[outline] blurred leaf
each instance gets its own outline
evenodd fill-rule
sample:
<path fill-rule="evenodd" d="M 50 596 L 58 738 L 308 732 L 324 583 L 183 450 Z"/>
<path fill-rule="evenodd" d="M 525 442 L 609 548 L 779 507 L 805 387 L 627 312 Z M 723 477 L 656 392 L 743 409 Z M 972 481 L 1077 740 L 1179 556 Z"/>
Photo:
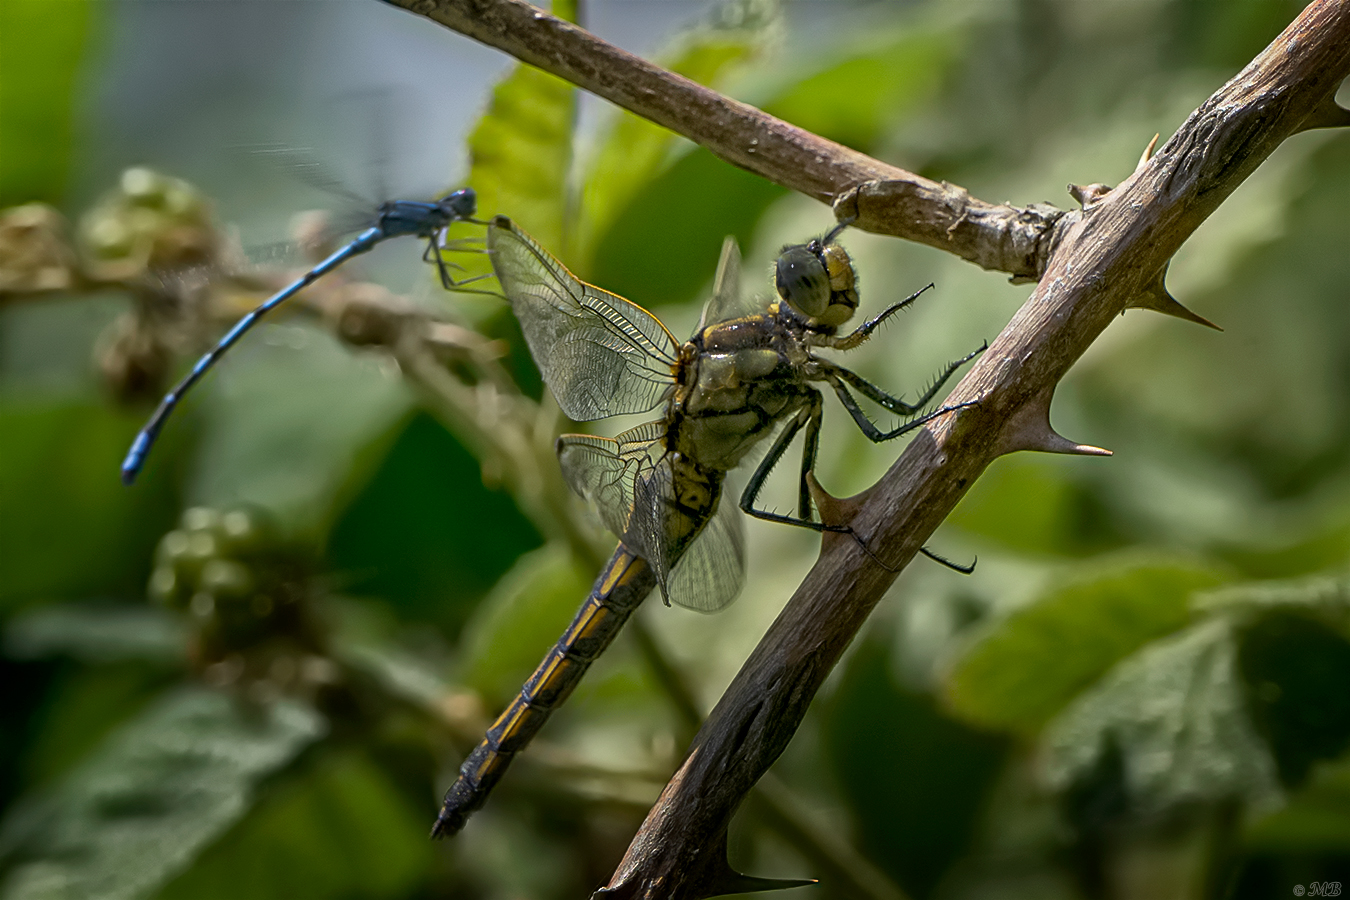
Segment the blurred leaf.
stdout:
<path fill-rule="evenodd" d="M 0 33 L 9 36 L 0 55 L 0 207 L 36 200 L 58 202 L 65 187 L 71 151 L 76 81 L 82 67 L 93 5 L 85 0 L 53 3 L 42 0 L 3 0 L 0 4 Z"/>
<path fill-rule="evenodd" d="M 1136 556 L 1132 559 L 1096 563 L 1080 580 L 1055 589 L 1001 621 L 963 656 L 947 679 L 947 697 L 954 711 L 967 720 L 985 726 L 1031 734 L 1113 664 L 1148 641 L 1176 630 L 1188 622 L 1188 598 L 1193 591 L 1217 585 L 1224 577 L 1215 569 L 1194 563 Z"/>
<path fill-rule="evenodd" d="M 1335 761 L 1315 767 L 1308 783 L 1291 797 L 1286 806 L 1256 821 L 1247 830 L 1245 844 L 1250 850 L 1303 855 L 1319 853 L 1337 853 L 1350 855 L 1350 758 L 1343 757 Z"/>
<path fill-rule="evenodd" d="M 141 661 L 125 661 L 94 667 L 65 665 L 43 693 L 42 702 L 29 724 L 33 736 L 23 756 L 23 776 L 29 787 L 43 788 L 51 781 L 61 776 L 98 747 L 113 730 L 136 715 L 160 695 L 167 684 L 179 677 L 179 672 Z"/>
<path fill-rule="evenodd" d="M 331 597 L 328 604 L 333 613 L 328 619 L 334 626 L 330 638 L 333 656 L 372 677 L 392 695 L 424 708 L 433 707 L 442 702 L 451 688 L 444 675 L 444 667 L 410 650 L 399 641 L 397 623 L 379 615 L 375 605 L 368 602 L 340 602 Z"/>
<path fill-rule="evenodd" d="M 1252 616 L 1270 612 L 1298 610 L 1316 614 L 1337 625 L 1345 625 L 1350 612 L 1350 577 L 1342 575 L 1319 575 L 1310 577 L 1277 581 L 1262 581 L 1238 583 L 1199 593 L 1193 599 L 1193 608 L 1198 612 L 1208 614 L 1221 613 L 1232 617 L 1250 620 Z"/>
<path fill-rule="evenodd" d="M 824 729 L 832 771 L 855 813 L 868 854 L 896 878 L 905 889 L 917 896 L 927 896 L 944 872 L 967 848 L 987 791 L 991 788 L 1003 763 L 1006 740 L 971 729 L 944 716 L 928 698 L 904 690 L 895 683 L 885 646 L 869 641 L 853 655 L 838 689 L 829 702 Z"/>
<path fill-rule="evenodd" d="M 161 900 L 232 900 L 243 897 L 257 900 L 406 897 L 427 875 L 435 847 L 426 837 L 427 814 L 410 806 L 388 779 L 363 753 L 348 751 L 327 756 L 266 794 L 249 816 L 210 848 L 186 871 L 156 896 Z"/>
<path fill-rule="evenodd" d="M 964 20 L 927 23 L 910 22 L 898 32 L 890 29 L 852 41 L 840 59 L 804 78 L 764 104 L 765 111 L 823 137 L 863 151 L 872 150 L 888 129 L 934 99 L 956 64 L 963 61 L 967 44 Z"/>
<path fill-rule="evenodd" d="M 1338 757 L 1350 744 L 1350 640 L 1324 623 L 1299 612 L 1282 610 L 1270 613 L 1246 625 L 1240 632 L 1239 669 L 1248 688 L 1249 705 L 1257 728 L 1270 745 L 1276 759 L 1282 781 L 1291 787 L 1302 783 L 1316 760 Z"/>
<path fill-rule="evenodd" d="M 537 534 L 506 493 L 488 489 L 482 482 L 482 466 L 449 433 L 427 414 L 419 412 L 408 420 L 362 491 L 351 499 L 334 526 L 327 550 L 328 567 L 341 574 L 343 591 L 380 596 L 389 601 L 401 617 L 436 621 L 453 634 L 460 628 L 473 607 L 522 551 L 538 545 Z"/>
<path fill-rule="evenodd" d="M 1118 754 L 1121 779 L 1128 808 L 1141 815 L 1157 814 L 1189 802 L 1239 798 L 1258 805 L 1275 801 L 1279 796 L 1275 762 L 1249 722 L 1237 660 L 1237 643 L 1230 623 L 1218 618 L 1203 622 L 1176 635 L 1151 643 L 1121 663 L 1076 700 L 1048 727 L 1044 740 L 1044 774 L 1049 785 L 1063 792 L 1098 773 L 1105 754 Z"/>
<path fill-rule="evenodd" d="M 647 182 L 604 234 L 597 237 L 591 271 L 594 282 L 647 308 L 690 301 L 712 279 L 725 235 L 733 234 L 742 245 L 747 245 L 757 222 L 770 203 L 787 193 L 785 189 L 720 160 L 701 147 L 681 157 L 654 180 Z M 828 210 L 821 207 L 822 229 L 833 221 Z"/>
<path fill-rule="evenodd" d="M 48 795 L 10 811 L 0 831 L 0 854 L 15 862 L 1 892 L 7 900 L 62 897 L 108 900 L 143 896 L 185 867 L 198 851 L 246 813 L 257 781 L 285 765 L 326 730 L 323 720 L 311 708 L 289 700 L 249 709 L 226 694 L 186 687 L 169 695 L 116 734 Z"/>
<path fill-rule="evenodd" d="M 238 348 L 216 375 L 216 385 L 202 410 L 208 416 L 187 498 L 191 504 L 223 509 L 252 504 L 274 513 L 288 533 L 323 538 L 357 464 L 368 460 L 367 449 L 387 439 L 388 430 L 408 411 L 411 396 L 403 383 L 381 367 L 375 356 L 354 354 L 336 344 L 328 335 L 304 325 L 263 325 L 255 341 Z"/>
<path fill-rule="evenodd" d="M 946 521 L 970 533 L 993 539 L 1009 549 L 1026 553 L 1053 553 L 1083 555 L 1102 552 L 1122 545 L 1126 540 L 1114 526 L 1102 500 L 1092 491 L 1074 479 L 1074 471 L 1061 460 L 1046 461 L 1024 453 L 1002 459 L 988 469 Z"/>
<path fill-rule="evenodd" d="M 146 605 L 90 603 L 73 603 L 43 607 L 11 619 L 4 633 L 4 651 L 7 656 L 17 659 L 32 659 L 62 655 L 93 663 L 140 659 L 156 662 L 179 663 L 185 661 L 187 632 L 182 620 L 162 609 Z"/>
<path fill-rule="evenodd" d="M 615 220 L 667 162 L 678 144 L 689 145 L 669 130 L 624 110 L 616 110 L 612 125 L 602 138 L 587 176 L 582 179 L 582 213 L 579 224 L 584 237 L 577 256 L 578 272 L 588 273 L 597 236 L 607 234 Z M 675 49 L 658 55 L 659 64 L 699 84 L 715 87 L 726 72 L 754 57 L 761 48 L 769 20 L 752 16 L 749 20 L 715 19 L 679 37 Z"/>
<path fill-rule="evenodd" d="M 520 557 L 515 566 L 503 576 L 465 629 L 459 680 L 484 694 L 495 705 L 514 695 L 554 642 L 559 638 L 589 591 L 590 579 L 575 563 L 569 551 L 559 545 L 548 545 Z"/>
<path fill-rule="evenodd" d="M 13 399 L 0 397 L 0 444 L 4 459 L 0 475 L 0 609 L 40 598 L 98 595 L 143 596 L 153 549 L 160 535 L 172 527 L 179 506 L 165 471 L 150 472 L 130 491 L 118 479 L 119 463 L 141 422 L 138 414 L 120 415 L 93 404 L 69 401 L 46 405 L 23 404 Z M 173 459 L 172 447 L 164 446 L 163 462 Z"/>

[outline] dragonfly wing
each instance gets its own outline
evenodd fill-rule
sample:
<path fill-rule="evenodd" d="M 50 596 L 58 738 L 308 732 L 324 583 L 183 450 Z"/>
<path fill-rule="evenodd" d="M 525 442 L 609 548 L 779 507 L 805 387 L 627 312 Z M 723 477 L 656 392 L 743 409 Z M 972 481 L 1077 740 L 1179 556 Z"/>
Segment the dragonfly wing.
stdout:
<path fill-rule="evenodd" d="M 725 239 L 714 279 L 713 292 L 702 313 L 697 331 L 701 331 L 704 327 L 762 312 L 762 302 L 744 297 L 741 292 L 741 256 L 735 237 L 728 235 Z"/>
<path fill-rule="evenodd" d="M 673 566 L 669 581 L 669 597 L 674 603 L 703 612 L 712 612 L 722 609 L 737 597 L 744 585 L 746 556 L 745 549 L 744 519 L 736 505 L 725 496 L 720 496 L 715 514 Z"/>
<path fill-rule="evenodd" d="M 624 534 L 633 505 L 633 489 L 637 470 L 630 466 L 618 455 L 618 443 L 610 439 L 583 435 L 563 435 L 558 440 L 558 455 L 564 478 L 572 489 L 594 507 L 608 530 L 619 536 Z"/>
<path fill-rule="evenodd" d="M 564 413 L 576 422 L 650 410 L 659 403 L 674 382 L 679 345 L 658 318 L 629 301 L 578 280 L 563 265 L 505 217 L 499 216 L 489 226 L 487 244 L 495 273 L 519 321 L 534 359 Z"/>

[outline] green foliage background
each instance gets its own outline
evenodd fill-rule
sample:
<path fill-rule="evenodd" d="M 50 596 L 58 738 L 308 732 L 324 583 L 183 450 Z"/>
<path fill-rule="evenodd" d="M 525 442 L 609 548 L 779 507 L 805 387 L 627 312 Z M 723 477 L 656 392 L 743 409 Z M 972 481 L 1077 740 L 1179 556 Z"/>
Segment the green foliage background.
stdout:
<path fill-rule="evenodd" d="M 124 297 L 0 298 L 0 735 L 0 898 L 575 898 L 602 884 L 689 736 L 668 691 L 630 635 L 620 638 L 462 836 L 442 846 L 424 839 L 439 798 L 468 746 L 435 711 L 468 698 L 491 714 L 508 699 L 580 602 L 594 564 L 545 541 L 490 470 L 378 363 L 303 325 L 304 341 L 248 341 L 171 431 L 134 491 L 117 484 L 116 464 L 147 410 L 115 405 L 92 374 L 93 342 Z M 1349 137 L 1311 132 L 1290 140 L 1185 246 L 1168 275 L 1172 293 L 1226 330 L 1219 334 L 1139 310 L 1113 325 L 1061 385 L 1052 415 L 1060 432 L 1116 451 L 1110 460 L 1021 455 L 998 461 L 932 541 L 949 558 L 980 557 L 973 577 L 916 564 L 882 605 L 775 770 L 805 822 L 846 839 L 901 892 L 917 898 L 1274 897 L 1317 881 L 1350 881 L 1350 360 Z M 1010 2 L 871 4 L 809 34 L 791 33 L 766 5 L 729 5 L 673 43 L 663 62 L 804 127 L 991 200 L 1069 202 L 1064 184 L 1121 181 L 1155 132 L 1165 136 L 1293 18 L 1298 6 L 1273 0 L 1080 4 Z M 749 289 L 764 290 L 775 249 L 826 229 L 829 210 L 729 166 L 646 122 L 611 111 L 595 134 L 577 135 L 576 92 L 552 77 L 518 67 L 495 88 L 469 141 L 472 168 L 445 177 L 478 189 L 484 214 L 511 214 L 584 277 L 656 310 L 677 334 L 693 326 L 725 233 L 742 241 Z M 191 621 L 145 599 L 159 541 L 192 506 L 227 510 L 247 504 L 273 522 L 275 546 L 303 556 L 323 657 L 350 685 L 347 708 L 286 694 L 247 702 L 203 683 Z M 945 363 L 997 333 L 1029 290 L 925 247 L 848 233 L 868 313 L 932 280 L 939 288 L 849 361 L 867 378 L 912 392 Z M 59 198 L 69 152 L 73 83 L 98 20 L 84 4 L 2 0 L 0 184 L 6 203 Z M 640 620 L 708 710 L 815 556 L 812 536 L 754 524 L 748 589 L 735 607 L 714 618 L 648 604 Z M 810 852 L 751 807 L 736 821 L 731 861 L 743 871 L 781 877 L 821 875 Z M 871 484 L 898 450 L 870 445 L 832 408 L 818 476 L 838 496 Z M 540 385 L 502 303 L 445 295 L 439 301 L 511 345 L 513 372 L 534 396 Z M 849 895 L 830 877 L 800 897 Z"/>

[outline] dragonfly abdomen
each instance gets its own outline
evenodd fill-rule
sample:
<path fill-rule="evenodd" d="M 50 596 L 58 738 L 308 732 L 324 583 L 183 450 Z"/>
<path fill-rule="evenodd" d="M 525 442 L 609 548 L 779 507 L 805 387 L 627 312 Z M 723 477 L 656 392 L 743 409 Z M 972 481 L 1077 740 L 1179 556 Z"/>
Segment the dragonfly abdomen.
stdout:
<path fill-rule="evenodd" d="M 598 577 L 591 592 L 566 630 L 524 685 L 519 694 L 491 726 L 481 742 L 463 763 L 456 781 L 447 792 L 432 832 L 432 837 L 448 837 L 462 829 L 470 814 L 481 807 L 517 752 L 527 746 L 555 708 L 567 698 L 596 656 L 605 650 L 631 614 L 655 586 L 656 578 L 650 566 L 620 545 Z"/>

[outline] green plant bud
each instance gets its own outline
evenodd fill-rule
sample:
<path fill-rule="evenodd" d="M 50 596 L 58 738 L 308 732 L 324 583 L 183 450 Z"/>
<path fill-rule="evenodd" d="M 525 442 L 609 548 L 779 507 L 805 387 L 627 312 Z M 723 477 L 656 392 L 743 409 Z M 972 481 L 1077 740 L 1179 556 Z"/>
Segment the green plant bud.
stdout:
<path fill-rule="evenodd" d="M 149 596 L 153 601 L 170 608 L 178 609 L 186 605 L 187 594 L 173 567 L 168 565 L 160 565 L 154 569 L 149 581 L 148 590 Z"/>
<path fill-rule="evenodd" d="M 98 210 L 87 215 L 81 223 L 81 230 L 85 245 L 92 256 L 101 260 L 112 260 L 121 259 L 131 255 L 136 248 L 136 235 L 121 217 L 108 211 Z"/>
<path fill-rule="evenodd" d="M 163 206 L 166 193 L 169 187 L 167 178 L 151 169 L 143 167 L 132 167 L 123 171 L 119 186 L 122 193 L 129 202 L 140 206 L 155 207 Z"/>
<path fill-rule="evenodd" d="M 190 609 L 195 618 L 204 620 L 212 617 L 215 612 L 215 598 L 210 593 L 199 591 L 192 596 L 190 603 Z"/>
<path fill-rule="evenodd" d="M 263 518 L 249 510 L 236 509 L 226 512 L 222 517 L 220 530 L 222 538 L 222 546 L 227 553 L 237 556 L 248 555 L 261 549 L 267 543 L 267 528 Z"/>
<path fill-rule="evenodd" d="M 193 507 L 186 510 L 182 515 L 179 525 L 185 530 L 194 532 L 219 531 L 222 515 L 215 509 L 208 507 Z"/>
<path fill-rule="evenodd" d="M 155 559 L 158 566 L 177 566 L 188 551 L 189 545 L 189 536 L 186 532 L 179 530 L 173 530 L 164 535 L 161 539 L 156 549 Z"/>
<path fill-rule="evenodd" d="M 202 590 L 208 592 L 221 599 L 233 599 L 247 597 L 254 590 L 254 580 L 248 567 L 236 561 L 216 558 L 207 561 L 203 567 L 199 581 L 199 585 Z"/>

